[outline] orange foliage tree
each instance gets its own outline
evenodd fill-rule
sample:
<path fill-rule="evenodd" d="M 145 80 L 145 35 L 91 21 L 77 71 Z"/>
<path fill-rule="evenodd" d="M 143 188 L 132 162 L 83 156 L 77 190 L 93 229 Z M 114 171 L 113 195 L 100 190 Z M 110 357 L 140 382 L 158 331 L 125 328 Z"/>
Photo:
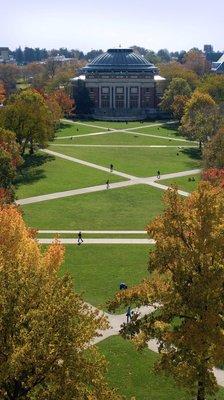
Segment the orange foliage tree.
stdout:
<path fill-rule="evenodd" d="M 43 253 L 34 237 L 34 233 L 27 228 L 20 213 L 15 206 L 0 207 L 0 241 L 1 245 L 0 256 L 0 360 L 1 364 L 0 375 L 0 398 L 4 400 L 39 399 L 69 400 L 73 398 L 79 400 L 116 400 L 120 399 L 114 390 L 110 390 L 103 375 L 106 367 L 105 360 L 93 345 L 88 348 L 91 339 L 97 335 L 97 331 L 107 326 L 105 319 L 90 308 L 74 291 L 72 280 L 67 276 L 60 277 L 58 272 L 63 259 L 64 249 L 57 241 Z"/>
<path fill-rule="evenodd" d="M 132 338 L 138 347 L 146 346 L 149 339 L 155 338 L 158 342 L 161 357 L 157 365 L 157 371 L 164 372 L 172 375 L 178 383 L 196 395 L 197 400 L 205 400 L 207 394 L 213 394 L 219 389 L 213 372 L 213 367 L 223 363 L 224 351 L 224 293 L 223 289 L 224 275 L 224 242 L 223 237 L 224 215 L 224 191 L 211 185 L 207 182 L 202 182 L 196 191 L 187 198 L 179 197 L 177 190 L 169 189 L 165 195 L 165 212 L 148 225 L 147 230 L 150 237 L 156 240 L 155 248 L 149 255 L 149 269 L 150 276 L 139 285 L 117 294 L 115 300 L 111 302 L 110 308 L 114 309 L 123 304 L 128 305 L 141 304 L 153 306 L 155 311 L 148 314 L 142 318 L 135 316 L 131 322 L 123 327 L 122 333 L 125 337 Z"/>

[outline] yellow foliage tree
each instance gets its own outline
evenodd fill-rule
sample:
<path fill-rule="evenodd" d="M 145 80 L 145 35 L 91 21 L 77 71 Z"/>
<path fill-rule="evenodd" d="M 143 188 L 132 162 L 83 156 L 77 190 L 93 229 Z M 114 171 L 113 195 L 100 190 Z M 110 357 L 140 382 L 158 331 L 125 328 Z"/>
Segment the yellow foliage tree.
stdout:
<path fill-rule="evenodd" d="M 63 259 L 64 249 L 57 241 L 43 254 L 32 233 L 26 226 L 21 215 L 15 206 L 0 207 L 0 365 L 0 399 L 5 400 L 30 399 L 57 400 L 90 400 L 121 399 L 116 393 L 108 388 L 104 375 L 106 366 L 105 361 L 94 346 L 89 347 L 90 340 L 97 335 L 98 329 L 103 329 L 107 324 L 103 317 L 89 307 L 74 291 L 71 279 L 67 276 L 59 277 L 58 271 Z"/>
<path fill-rule="evenodd" d="M 209 183 L 204 182 L 199 185 L 198 190 L 185 199 L 178 195 L 177 190 L 168 190 L 165 196 L 165 210 L 163 214 L 155 219 L 147 228 L 149 236 L 155 239 L 156 243 L 154 251 L 150 252 L 149 261 L 149 267 L 150 277 L 139 285 L 122 293 L 118 293 L 115 299 L 110 305 L 111 310 L 122 304 L 142 304 L 154 306 L 155 311 L 140 319 L 136 315 L 130 324 L 123 327 L 122 334 L 127 337 L 132 337 L 139 347 L 146 345 L 149 339 L 156 338 L 159 344 L 160 360 L 157 365 L 157 370 L 173 375 L 178 383 L 197 395 L 197 400 L 205 400 L 207 394 L 214 394 L 218 387 L 213 372 L 213 368 L 223 362 L 224 356 L 224 228 L 224 191 L 219 188 L 212 187 Z"/>

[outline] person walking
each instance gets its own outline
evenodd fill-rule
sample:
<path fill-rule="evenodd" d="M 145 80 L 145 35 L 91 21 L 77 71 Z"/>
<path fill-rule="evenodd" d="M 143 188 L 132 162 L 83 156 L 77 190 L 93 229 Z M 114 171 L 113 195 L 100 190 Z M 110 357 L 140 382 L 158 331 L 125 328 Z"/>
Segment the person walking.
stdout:
<path fill-rule="evenodd" d="M 161 176 L 159 169 L 157 172 L 157 179 L 160 179 L 160 174 Z"/>
<path fill-rule="evenodd" d="M 79 231 L 78 235 L 78 239 L 77 244 L 80 245 L 83 243 L 83 240 L 81 231 Z"/>
<path fill-rule="evenodd" d="M 113 172 L 114 167 L 113 164 L 110 164 L 110 172 Z"/>
<path fill-rule="evenodd" d="M 106 189 L 109 189 L 110 187 L 109 178 L 106 182 Z"/>
<path fill-rule="evenodd" d="M 131 307 L 129 306 L 126 313 L 127 320 L 127 324 L 130 322 L 132 314 L 131 313 Z"/>

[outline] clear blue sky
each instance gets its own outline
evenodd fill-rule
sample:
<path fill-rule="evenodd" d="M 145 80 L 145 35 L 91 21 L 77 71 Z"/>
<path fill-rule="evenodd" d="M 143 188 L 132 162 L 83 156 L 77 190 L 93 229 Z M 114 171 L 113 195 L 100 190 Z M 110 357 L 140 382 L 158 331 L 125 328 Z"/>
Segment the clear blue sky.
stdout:
<path fill-rule="evenodd" d="M 162 48 L 173 50 L 189 49 L 194 46 L 202 48 L 205 43 L 213 44 L 215 49 L 224 50 L 224 0 L 185 0 L 111 0 L 7 0 L 0 0 L 1 23 L 0 28 L 0 46 L 8 46 L 12 49 L 19 46 L 55 48 L 64 47 L 81 49 L 85 51 L 98 48 L 105 50 L 110 47 L 138 45 L 155 50 Z"/>

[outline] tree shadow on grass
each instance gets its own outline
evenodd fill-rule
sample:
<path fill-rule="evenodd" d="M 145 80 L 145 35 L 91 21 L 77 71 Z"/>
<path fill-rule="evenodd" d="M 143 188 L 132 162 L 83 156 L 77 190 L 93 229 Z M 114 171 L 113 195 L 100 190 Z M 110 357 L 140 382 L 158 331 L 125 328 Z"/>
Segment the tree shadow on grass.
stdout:
<path fill-rule="evenodd" d="M 40 168 L 40 167 L 48 162 L 54 161 L 55 157 L 45 154 L 35 154 L 31 156 L 29 155 L 25 155 L 24 158 L 24 162 L 18 173 L 17 177 L 14 183 L 17 189 L 20 185 L 25 185 L 33 183 L 42 179 L 46 177 L 44 168 Z"/>
<path fill-rule="evenodd" d="M 62 130 L 67 129 L 71 129 L 75 127 L 71 124 L 67 123 L 63 123 L 61 122 L 56 131 L 56 133 L 61 131 Z"/>
<path fill-rule="evenodd" d="M 200 149 L 195 147 L 191 147 L 193 148 L 186 148 L 181 150 L 183 154 L 187 155 L 190 158 L 196 160 L 202 160 L 202 154 Z"/>

